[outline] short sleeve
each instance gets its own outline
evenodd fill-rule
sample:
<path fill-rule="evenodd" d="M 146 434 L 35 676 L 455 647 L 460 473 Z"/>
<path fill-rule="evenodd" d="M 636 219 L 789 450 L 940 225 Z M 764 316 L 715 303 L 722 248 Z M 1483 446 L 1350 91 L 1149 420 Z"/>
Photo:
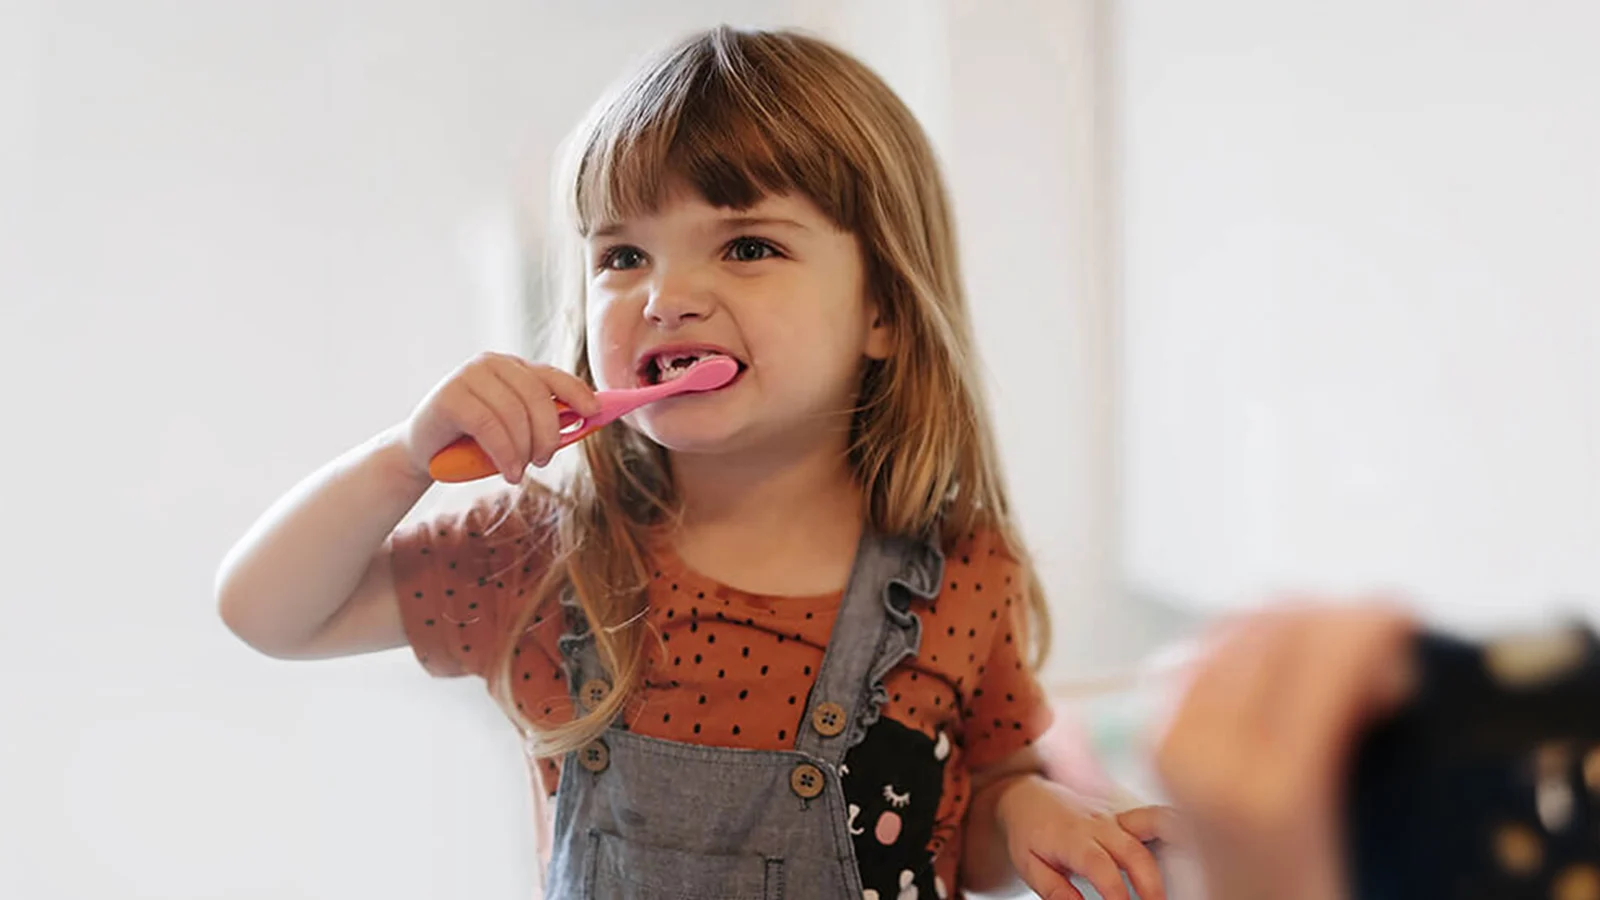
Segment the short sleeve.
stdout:
<path fill-rule="evenodd" d="M 1028 582 L 1017 562 L 1000 555 L 992 564 L 998 570 L 991 578 L 992 582 L 1010 586 L 1002 599 L 999 618 L 977 686 L 972 692 L 966 715 L 965 727 L 967 762 L 972 769 L 980 769 L 996 763 L 1037 741 L 1050 726 L 1053 714 L 1044 690 L 1027 661 L 1028 629 L 1028 608 L 1025 586 Z"/>
<path fill-rule="evenodd" d="M 391 540 L 390 561 L 405 634 L 419 661 L 434 676 L 484 675 L 501 653 L 521 606 L 530 601 L 549 561 L 548 530 L 532 511 L 525 494 L 507 491 L 482 498 L 468 508 L 396 530 Z"/>

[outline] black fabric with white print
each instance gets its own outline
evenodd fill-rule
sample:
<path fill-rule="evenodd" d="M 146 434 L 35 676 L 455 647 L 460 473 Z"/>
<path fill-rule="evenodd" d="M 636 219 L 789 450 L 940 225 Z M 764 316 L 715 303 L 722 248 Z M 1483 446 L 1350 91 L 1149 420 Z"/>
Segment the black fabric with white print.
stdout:
<path fill-rule="evenodd" d="M 850 816 L 850 827 L 862 881 L 864 900 L 941 900 L 948 895 L 947 887 L 935 876 L 932 846 L 949 751 L 949 738 L 941 732 L 937 740 L 885 717 L 872 725 L 861 743 L 849 750 L 840 774 Z"/>

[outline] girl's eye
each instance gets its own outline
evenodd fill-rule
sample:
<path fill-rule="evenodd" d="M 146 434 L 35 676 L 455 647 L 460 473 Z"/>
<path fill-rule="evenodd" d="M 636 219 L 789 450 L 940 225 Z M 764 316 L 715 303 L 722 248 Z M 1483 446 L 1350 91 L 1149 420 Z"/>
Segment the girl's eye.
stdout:
<path fill-rule="evenodd" d="M 761 239 L 746 237 L 740 237 L 730 243 L 727 253 L 729 259 L 739 262 L 753 262 L 780 255 L 777 249 L 771 244 Z"/>
<path fill-rule="evenodd" d="M 601 269 L 625 270 L 637 268 L 643 264 L 645 258 L 643 253 L 638 248 L 630 246 L 620 246 L 609 249 L 603 254 L 599 267 Z"/>

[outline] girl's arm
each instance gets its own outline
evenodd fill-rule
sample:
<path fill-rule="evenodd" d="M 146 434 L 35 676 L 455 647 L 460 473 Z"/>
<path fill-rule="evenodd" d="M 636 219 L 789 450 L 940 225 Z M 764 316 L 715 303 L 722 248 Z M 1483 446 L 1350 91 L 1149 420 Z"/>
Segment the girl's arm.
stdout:
<path fill-rule="evenodd" d="M 394 528 L 431 485 L 427 464 L 435 453 L 464 434 L 475 438 L 509 483 L 519 483 L 528 465 L 546 465 L 561 439 L 556 398 L 586 416 L 598 412 L 598 401 L 589 386 L 571 374 L 502 354 L 481 354 L 442 381 L 406 421 L 323 466 L 273 505 L 229 552 L 217 575 L 216 590 L 222 620 L 242 639 L 265 654 L 281 658 L 312 658 L 353 654 L 403 645 L 406 641 L 389 563 L 389 542 Z"/>
<path fill-rule="evenodd" d="M 1043 770 L 1043 760 L 1035 747 L 1029 746 L 994 765 L 974 773 L 972 779 L 972 798 L 967 812 L 961 872 L 964 887 L 980 893 L 997 893 L 1014 890 L 1019 885 L 1017 872 L 1011 861 L 1004 832 L 997 818 L 996 811 L 1001 795 L 1023 778 L 1038 777 Z"/>
<path fill-rule="evenodd" d="M 1159 866 L 1146 842 L 1171 838 L 1175 830 L 1172 811 L 1158 807 L 1142 807 L 1114 814 L 1091 806 L 1067 788 L 1041 776 L 1043 759 L 1036 748 L 1030 745 L 974 776 L 974 797 L 968 813 L 962 884 L 978 892 L 1015 889 L 1017 877 L 1041 897 L 1074 896 L 1067 877 L 1075 874 L 1090 882 L 1105 900 L 1131 900 L 1129 882 L 1142 900 L 1165 900 L 1166 895 Z"/>
<path fill-rule="evenodd" d="M 403 445 L 392 429 L 340 456 L 312 474 L 269 508 L 227 555 L 217 576 L 216 591 L 222 619 L 237 636 L 262 653 L 279 658 L 314 658 L 353 654 L 401 646 L 405 641 L 388 561 L 388 536 L 432 483 L 408 461 Z"/>

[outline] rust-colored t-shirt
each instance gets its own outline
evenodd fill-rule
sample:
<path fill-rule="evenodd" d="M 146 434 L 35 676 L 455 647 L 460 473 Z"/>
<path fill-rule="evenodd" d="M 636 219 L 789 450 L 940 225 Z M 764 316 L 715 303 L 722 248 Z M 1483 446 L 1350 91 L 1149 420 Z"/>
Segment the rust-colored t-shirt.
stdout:
<path fill-rule="evenodd" d="M 1024 579 L 1017 563 L 991 534 L 977 533 L 946 549 L 945 583 L 933 601 L 914 600 L 912 609 L 922 620 L 921 650 L 892 669 L 884 681 L 888 696 L 880 721 L 846 757 L 845 785 L 864 883 L 882 881 L 884 871 L 926 883 L 937 875 L 936 893 L 956 895 L 963 820 L 970 798 L 971 774 L 1034 742 L 1050 724 L 1050 709 L 1023 656 Z M 691 570 L 668 549 L 652 558 L 648 619 L 662 640 L 649 642 L 646 686 L 626 714 L 630 730 L 653 737 L 697 744 L 765 750 L 792 749 L 811 684 L 821 663 L 843 592 L 801 597 L 757 595 L 720 584 Z M 520 517 L 504 515 L 513 500 L 509 493 L 484 499 L 470 509 L 400 530 L 393 541 L 393 566 L 406 634 L 423 665 L 435 676 L 483 675 L 509 636 L 514 614 L 534 596 L 543 536 L 524 533 Z M 564 615 L 553 607 L 536 611 L 515 649 L 512 690 L 517 706 L 535 722 L 567 720 L 573 711 L 556 641 L 565 629 Z M 558 783 L 560 760 L 540 764 L 545 789 L 553 794 Z"/>

